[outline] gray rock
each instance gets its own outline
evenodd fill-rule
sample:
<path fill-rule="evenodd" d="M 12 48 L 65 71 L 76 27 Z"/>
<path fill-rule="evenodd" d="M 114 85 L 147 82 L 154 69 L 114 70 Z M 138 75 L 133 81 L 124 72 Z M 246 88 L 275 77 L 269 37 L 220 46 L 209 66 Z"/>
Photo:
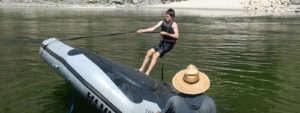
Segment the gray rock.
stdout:
<path fill-rule="evenodd" d="M 161 4 L 162 2 L 162 0 L 150 0 L 148 1 L 152 4 Z"/>
<path fill-rule="evenodd" d="M 290 0 L 280 0 L 281 3 L 290 3 Z"/>
<path fill-rule="evenodd" d="M 134 4 L 138 4 L 142 2 L 139 0 L 134 0 L 132 1 Z"/>
<path fill-rule="evenodd" d="M 300 0 L 291 0 L 291 3 L 296 5 L 300 4 Z"/>
<path fill-rule="evenodd" d="M 298 7 L 298 5 L 289 5 L 288 8 L 291 9 L 297 9 Z"/>
<path fill-rule="evenodd" d="M 132 3 L 139 6 L 150 5 L 157 4 L 161 4 L 162 3 L 161 0 L 132 0 Z"/>
<path fill-rule="evenodd" d="M 274 11 L 274 9 L 270 7 L 270 8 L 265 9 L 267 10 L 265 11 L 270 12 Z"/>

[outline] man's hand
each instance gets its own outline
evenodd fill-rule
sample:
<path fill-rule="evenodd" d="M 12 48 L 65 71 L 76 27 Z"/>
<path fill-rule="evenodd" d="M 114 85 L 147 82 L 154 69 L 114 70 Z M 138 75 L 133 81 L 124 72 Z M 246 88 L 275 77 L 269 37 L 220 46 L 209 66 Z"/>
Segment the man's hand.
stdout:
<path fill-rule="evenodd" d="M 163 36 L 167 35 L 169 33 L 162 31 L 159 33 Z"/>
<path fill-rule="evenodd" d="M 155 112 L 158 113 L 160 113 L 160 111 Z"/>
<path fill-rule="evenodd" d="M 143 33 L 143 31 L 144 30 L 140 29 L 136 32 L 139 34 Z"/>

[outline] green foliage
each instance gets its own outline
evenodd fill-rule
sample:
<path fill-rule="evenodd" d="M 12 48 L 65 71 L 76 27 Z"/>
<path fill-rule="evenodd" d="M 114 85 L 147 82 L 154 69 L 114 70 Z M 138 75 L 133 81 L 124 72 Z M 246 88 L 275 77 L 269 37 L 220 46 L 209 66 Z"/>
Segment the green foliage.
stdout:
<path fill-rule="evenodd" d="M 104 3 L 109 3 L 111 1 L 109 0 L 100 0 Z"/>
<path fill-rule="evenodd" d="M 94 0 L 94 3 L 99 3 L 101 1 L 99 0 Z"/>
<path fill-rule="evenodd" d="M 100 0 L 87 0 L 84 2 L 89 3 L 100 3 Z"/>
<path fill-rule="evenodd" d="M 128 3 L 133 3 L 133 0 L 127 0 Z"/>

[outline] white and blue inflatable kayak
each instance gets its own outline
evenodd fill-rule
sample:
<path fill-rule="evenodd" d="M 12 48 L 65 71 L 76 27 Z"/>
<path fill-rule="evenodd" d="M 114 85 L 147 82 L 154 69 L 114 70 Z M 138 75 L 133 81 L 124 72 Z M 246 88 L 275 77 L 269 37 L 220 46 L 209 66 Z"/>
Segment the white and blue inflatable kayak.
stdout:
<path fill-rule="evenodd" d="M 55 38 L 50 38 L 42 42 L 39 53 L 46 62 L 60 75 L 65 79 L 89 101 L 97 107 L 97 108 L 105 113 L 155 113 L 161 110 L 165 105 L 168 99 L 176 94 L 172 87 L 162 82 L 154 80 L 142 73 L 122 64 L 108 60 L 96 54 L 83 49 L 77 48 L 72 47 L 60 41 Z"/>

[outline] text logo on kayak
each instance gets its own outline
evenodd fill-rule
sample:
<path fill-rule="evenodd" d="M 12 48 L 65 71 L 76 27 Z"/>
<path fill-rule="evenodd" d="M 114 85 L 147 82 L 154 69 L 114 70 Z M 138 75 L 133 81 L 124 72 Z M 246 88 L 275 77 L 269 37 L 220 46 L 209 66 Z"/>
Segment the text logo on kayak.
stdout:
<path fill-rule="evenodd" d="M 87 92 L 87 97 L 88 101 L 92 103 L 93 104 L 95 104 L 97 108 L 105 113 L 113 113 L 110 108 L 99 99 L 97 98 L 89 92 Z"/>

